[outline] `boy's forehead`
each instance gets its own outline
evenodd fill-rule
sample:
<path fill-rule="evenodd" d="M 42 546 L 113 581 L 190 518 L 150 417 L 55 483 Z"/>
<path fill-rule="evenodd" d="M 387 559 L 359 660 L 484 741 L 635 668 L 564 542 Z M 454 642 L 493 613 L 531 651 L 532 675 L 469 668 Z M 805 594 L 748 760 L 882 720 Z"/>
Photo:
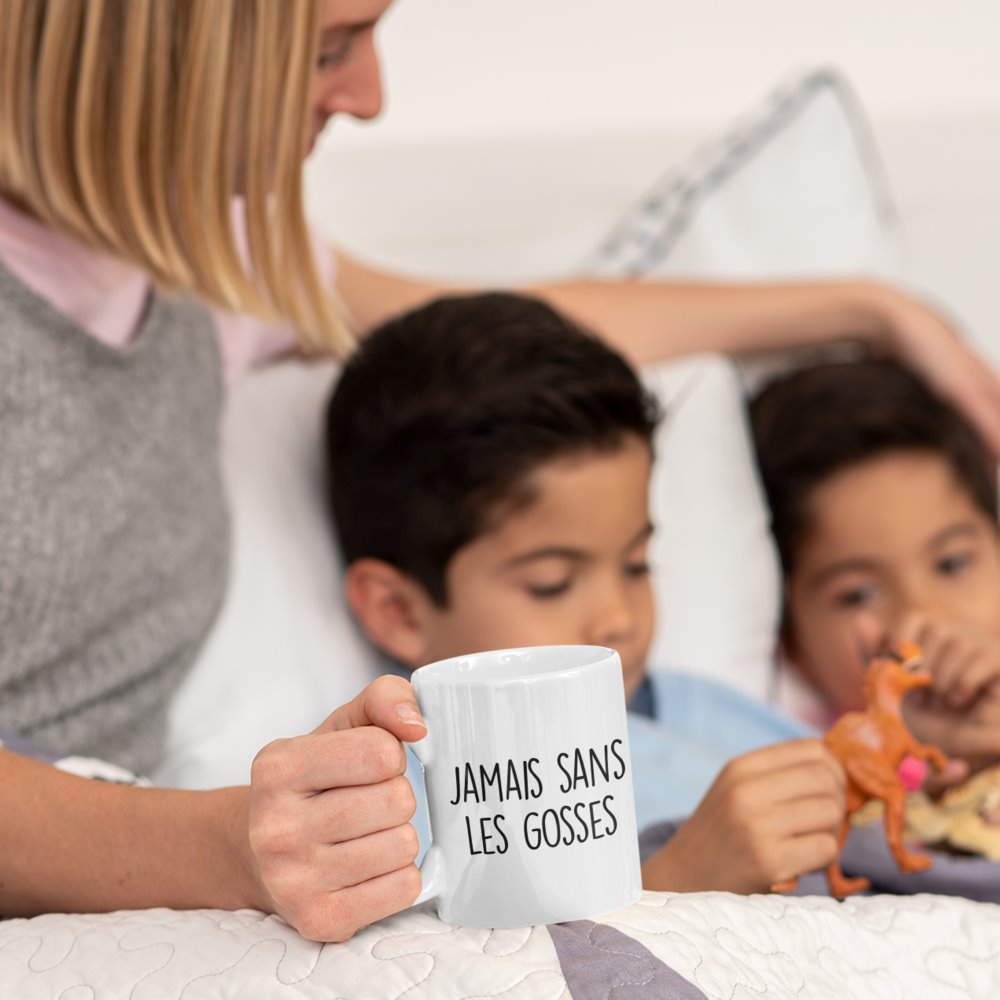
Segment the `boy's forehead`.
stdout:
<path fill-rule="evenodd" d="M 490 527 L 477 541 L 489 544 L 496 554 L 507 551 L 513 559 L 519 554 L 549 548 L 571 548 L 584 550 L 618 541 L 623 547 L 639 536 L 649 534 L 648 488 L 652 461 L 648 447 L 637 440 L 612 452 L 595 452 L 561 458 L 542 464 L 526 477 L 520 488 L 509 501 L 498 505 Z"/>

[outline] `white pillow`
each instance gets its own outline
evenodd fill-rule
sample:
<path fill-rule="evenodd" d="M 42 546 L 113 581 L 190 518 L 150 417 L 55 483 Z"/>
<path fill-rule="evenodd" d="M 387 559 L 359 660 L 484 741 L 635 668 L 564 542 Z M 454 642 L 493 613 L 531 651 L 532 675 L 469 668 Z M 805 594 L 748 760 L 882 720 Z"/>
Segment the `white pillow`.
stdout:
<path fill-rule="evenodd" d="M 382 666 L 360 637 L 342 604 L 334 541 L 320 497 L 320 419 L 334 367 L 288 364 L 253 376 L 234 395 L 227 419 L 226 465 L 235 520 L 233 580 L 219 626 L 173 707 L 167 759 L 153 777 L 164 783 L 201 787 L 245 780 L 253 753 L 268 739 L 307 730 L 360 689 Z M 810 274 L 891 272 L 894 259 L 882 186 L 871 170 L 873 151 L 861 138 L 866 131 L 837 76 L 825 71 L 808 75 L 767 100 L 763 109 L 697 158 L 694 166 L 670 174 L 587 260 L 585 271 L 610 276 L 780 277 Z M 658 531 L 653 550 L 659 623 L 650 663 L 701 671 L 762 697 L 767 693 L 778 610 L 778 570 L 746 429 L 741 384 L 731 363 L 703 357 L 655 367 L 647 374 L 667 402 L 671 413 L 659 436 L 651 504 Z M 575 180 L 556 160 L 549 182 L 564 186 Z M 438 210 L 447 215 L 446 189 L 429 184 L 443 199 Z M 436 170 L 446 170 L 450 161 L 446 147 Z M 456 270 L 461 266 L 464 247 L 454 246 Z M 356 196 L 378 204 L 377 190 Z"/>
<path fill-rule="evenodd" d="M 583 271 L 594 275 L 734 280 L 823 277 L 858 274 L 896 276 L 899 271 L 895 213 L 877 149 L 858 101 L 844 78 L 834 70 L 820 68 L 776 89 L 758 110 L 735 126 L 724 138 L 709 145 L 682 168 L 668 171 L 642 198 L 598 248 L 584 259 Z"/>
<path fill-rule="evenodd" d="M 760 699 L 767 697 L 779 610 L 780 575 L 765 505 L 749 443 L 742 386 L 734 366 L 725 358 L 703 357 L 662 365 L 647 374 L 647 382 L 666 404 L 667 416 L 657 435 L 650 504 L 656 530 L 650 556 L 654 570 L 656 625 L 648 663 L 655 668 L 671 667 L 719 678 Z"/>
<path fill-rule="evenodd" d="M 898 272 L 894 216 L 875 148 L 858 105 L 844 80 L 832 70 L 816 70 L 777 90 L 757 112 L 703 152 L 687 170 L 671 171 L 655 185 L 584 264 L 585 271 L 607 277 L 773 280 L 857 274 L 892 276 Z M 697 382 L 698 390 L 673 411 L 660 444 L 651 498 L 659 530 L 654 553 L 657 569 L 657 628 L 650 663 L 683 667 L 721 679 L 763 699 L 770 693 L 774 647 L 780 612 L 780 576 L 765 503 L 753 457 L 741 382 L 755 381 L 767 367 L 788 362 L 783 359 L 744 364 L 742 381 L 726 361 L 682 375 L 669 363 L 654 370 L 667 398 L 678 377 Z"/>
<path fill-rule="evenodd" d="M 335 540 L 322 504 L 321 412 L 337 371 L 334 363 L 287 362 L 251 375 L 232 393 L 224 420 L 224 466 L 233 520 L 231 578 L 223 610 L 203 652 L 172 704 L 166 756 L 152 776 L 157 783 L 182 787 L 210 787 L 247 782 L 253 754 L 271 739 L 305 733 L 319 724 L 331 710 L 354 696 L 378 671 L 375 657 L 345 610 Z"/>

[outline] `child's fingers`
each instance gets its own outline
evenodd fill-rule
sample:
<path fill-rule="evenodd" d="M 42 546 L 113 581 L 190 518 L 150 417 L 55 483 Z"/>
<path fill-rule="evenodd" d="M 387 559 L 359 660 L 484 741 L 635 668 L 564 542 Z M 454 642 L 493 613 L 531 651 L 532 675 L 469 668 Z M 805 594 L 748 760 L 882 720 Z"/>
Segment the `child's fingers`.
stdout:
<path fill-rule="evenodd" d="M 842 817 L 844 808 L 844 789 L 842 775 L 824 760 L 815 759 L 779 769 L 753 775 L 723 786 L 715 791 L 712 814 L 726 824 L 754 830 L 758 836 L 771 840 L 778 837 L 825 827 L 829 828 Z M 817 806 L 817 800 L 824 800 L 827 806 Z"/>
<path fill-rule="evenodd" d="M 781 843 L 780 860 L 767 875 L 766 886 L 797 877 L 808 872 L 827 867 L 838 855 L 838 841 L 835 834 L 828 832 L 817 832 L 791 837 Z"/>
<path fill-rule="evenodd" d="M 803 738 L 772 745 L 743 755 L 730 761 L 720 774 L 720 779 L 726 782 L 743 781 L 807 764 L 814 763 L 824 767 L 843 784 L 843 773 L 838 762 L 820 740 L 813 738 Z"/>
<path fill-rule="evenodd" d="M 920 666 L 934 677 L 936 688 L 943 669 L 945 669 L 949 660 L 954 654 L 957 637 L 953 631 L 941 628 L 936 622 L 925 622 L 920 630 L 921 638 L 918 643 L 922 651 Z"/>
<path fill-rule="evenodd" d="M 911 613 L 904 621 L 898 634 L 920 643 L 924 651 L 922 665 L 934 678 L 933 691 L 951 708 L 965 708 L 995 679 L 1000 679 L 1000 650 L 995 641 L 954 623 L 947 623 Z"/>
<path fill-rule="evenodd" d="M 922 613 L 912 611 L 905 614 L 894 630 L 891 638 L 893 642 L 911 642 L 924 647 L 927 640 L 927 634 L 930 624 L 927 616 Z"/>
<path fill-rule="evenodd" d="M 938 795 L 950 787 L 963 781 L 967 778 L 970 770 L 966 761 L 956 758 L 949 758 L 948 762 L 943 771 L 938 773 L 929 768 L 922 789 L 925 793 L 932 796 Z"/>
<path fill-rule="evenodd" d="M 894 641 L 909 641 L 917 643 L 922 649 L 921 667 L 934 677 L 933 690 L 936 695 L 944 697 L 952 692 L 967 665 L 979 650 L 979 644 L 953 626 L 938 621 L 920 613 L 909 613 L 894 633 Z"/>
<path fill-rule="evenodd" d="M 844 818 L 844 800 L 842 795 L 834 793 L 822 793 L 818 794 L 803 794 L 787 802 L 781 812 L 774 830 L 781 837 L 797 837 L 824 832 L 836 834 Z"/>
<path fill-rule="evenodd" d="M 939 747 L 951 757 L 960 757 L 969 760 L 994 757 L 1000 754 L 1000 726 L 994 721 L 984 722 L 971 718 L 968 714 L 936 711 L 917 707 L 908 716 L 909 723 L 922 742 Z"/>
<path fill-rule="evenodd" d="M 963 676 L 973 661 L 982 656 L 984 652 L 982 645 L 966 636 L 953 632 L 941 636 L 936 645 L 932 662 L 927 668 L 933 677 L 933 689 L 935 694 L 950 703 L 963 688 Z"/>
<path fill-rule="evenodd" d="M 942 694 L 950 707 L 957 709 L 969 707 L 1000 679 L 1000 655 L 995 648 L 970 648 L 966 657 L 957 664 L 946 686 L 942 686 Z"/>
<path fill-rule="evenodd" d="M 962 651 L 968 647 L 968 640 L 953 626 L 918 612 L 907 613 L 892 634 L 892 642 L 909 641 L 921 646 L 921 667 L 934 676 L 936 691 L 943 677 L 953 670 L 952 664 L 963 655 Z"/>
<path fill-rule="evenodd" d="M 831 768 L 826 760 L 800 763 L 774 772 L 758 781 L 767 783 L 761 790 L 761 799 L 773 805 L 780 805 L 786 809 L 798 809 L 800 803 L 820 797 L 834 803 L 839 810 L 843 810 L 845 782 L 841 768 Z"/>

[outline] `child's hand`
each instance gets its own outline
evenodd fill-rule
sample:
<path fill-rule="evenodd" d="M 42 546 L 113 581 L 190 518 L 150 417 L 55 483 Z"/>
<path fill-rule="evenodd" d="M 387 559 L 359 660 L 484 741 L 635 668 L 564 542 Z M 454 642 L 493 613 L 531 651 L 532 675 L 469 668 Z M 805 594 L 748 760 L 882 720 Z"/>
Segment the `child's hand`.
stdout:
<path fill-rule="evenodd" d="M 1000 758 L 1000 642 L 967 626 L 914 614 L 900 627 L 898 637 L 918 643 L 924 650 L 922 665 L 934 678 L 933 688 L 915 693 L 904 702 L 904 716 L 911 731 L 922 742 L 938 746 L 950 757 L 964 761 L 969 770 L 976 770 Z M 952 782 L 965 778 L 967 771 L 950 775 Z"/>
<path fill-rule="evenodd" d="M 400 740 L 415 741 L 426 735 L 409 683 L 400 678 L 382 677 L 333 714 L 314 733 L 295 739 L 277 741 L 264 748 L 254 760 L 246 817 L 236 820 L 246 824 L 243 840 L 249 842 L 248 866 L 259 887 L 260 908 L 280 914 L 304 936 L 317 941 L 345 941 L 362 927 L 410 905 L 420 891 L 420 877 L 414 865 L 419 843 L 410 821 L 416 807 L 413 792 L 404 774 L 407 760 Z"/>
<path fill-rule="evenodd" d="M 818 739 L 803 739 L 768 747 L 737 758 L 726 765 L 694 813 L 677 832 L 673 839 L 643 865 L 644 888 L 671 891 L 696 891 L 719 890 L 746 893 L 768 891 L 771 885 L 828 865 L 837 855 L 837 837 L 844 815 L 844 775 L 840 764 Z"/>

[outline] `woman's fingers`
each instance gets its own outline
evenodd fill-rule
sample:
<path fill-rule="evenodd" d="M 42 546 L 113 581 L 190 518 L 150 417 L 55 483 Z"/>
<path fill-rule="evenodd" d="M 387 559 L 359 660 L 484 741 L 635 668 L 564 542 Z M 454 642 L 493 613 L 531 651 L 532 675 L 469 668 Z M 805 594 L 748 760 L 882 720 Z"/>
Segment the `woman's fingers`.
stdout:
<path fill-rule="evenodd" d="M 282 913 L 306 939 L 334 943 L 346 941 L 361 928 L 398 912 L 413 903 L 419 894 L 421 886 L 420 875 L 415 866 L 411 864 L 333 892 L 315 892 L 297 900 L 292 914 Z"/>
<path fill-rule="evenodd" d="M 427 727 L 420 712 L 410 683 L 403 678 L 387 675 L 377 679 L 350 702 L 335 711 L 315 730 L 316 734 L 354 729 L 369 726 L 377 726 L 392 734 L 401 741 L 410 742 L 422 739 L 426 734 Z"/>
<path fill-rule="evenodd" d="M 327 883 L 314 883 L 313 888 L 317 890 L 337 891 L 341 889 L 361 884 L 415 863 L 419 848 L 419 840 L 413 825 L 406 823 L 390 829 L 380 831 L 351 841 L 330 846 L 320 851 L 319 861 Z"/>
<path fill-rule="evenodd" d="M 413 865 L 418 846 L 415 832 L 409 821 L 415 809 L 415 797 L 404 775 L 407 762 L 401 740 L 417 740 L 427 734 L 409 684 L 400 678 L 387 677 L 373 683 L 349 703 L 336 711 L 310 735 L 271 743 L 256 756 L 252 769 L 247 808 L 247 835 L 261 892 L 279 913 L 309 939 L 328 941 L 346 941 L 358 928 L 410 905 L 420 891 L 420 877 Z"/>
<path fill-rule="evenodd" d="M 403 775 L 377 784 L 333 789 L 317 794 L 309 803 L 309 811 L 302 816 L 301 835 L 319 843 L 335 844 L 352 841 L 373 833 L 409 824 L 415 812 L 416 800 L 410 783 Z"/>
<path fill-rule="evenodd" d="M 375 784 L 403 774 L 406 768 L 405 752 L 400 742 L 387 731 L 367 724 L 361 728 L 330 732 L 319 732 L 292 739 L 275 741 L 259 752 L 252 765 L 252 784 L 263 794 L 290 794 L 311 795 L 330 789 L 348 786 Z"/>

